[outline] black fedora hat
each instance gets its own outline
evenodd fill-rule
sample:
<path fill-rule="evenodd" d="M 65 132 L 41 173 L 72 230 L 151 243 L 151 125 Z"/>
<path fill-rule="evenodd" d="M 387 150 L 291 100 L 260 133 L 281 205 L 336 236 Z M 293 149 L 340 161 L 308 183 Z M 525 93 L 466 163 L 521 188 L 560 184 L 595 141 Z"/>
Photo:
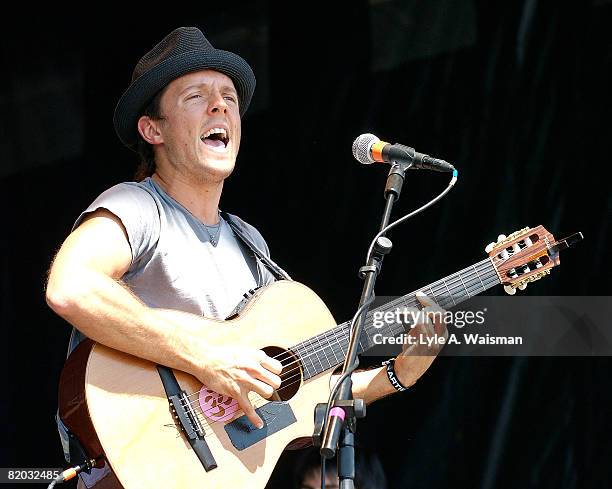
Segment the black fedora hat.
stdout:
<path fill-rule="evenodd" d="M 138 139 L 137 122 L 143 111 L 156 94 L 173 80 L 187 73 L 205 69 L 211 69 L 223 73 L 231 78 L 237 91 L 239 102 L 240 115 L 243 116 L 249 106 L 256 84 L 254 73 L 246 61 L 236 54 L 214 48 L 199 29 L 194 27 L 182 27 L 174 30 L 139 60 L 133 72 L 131 84 L 121 97 L 116 107 L 113 120 L 115 129 L 121 141 L 131 149 L 135 150 Z"/>

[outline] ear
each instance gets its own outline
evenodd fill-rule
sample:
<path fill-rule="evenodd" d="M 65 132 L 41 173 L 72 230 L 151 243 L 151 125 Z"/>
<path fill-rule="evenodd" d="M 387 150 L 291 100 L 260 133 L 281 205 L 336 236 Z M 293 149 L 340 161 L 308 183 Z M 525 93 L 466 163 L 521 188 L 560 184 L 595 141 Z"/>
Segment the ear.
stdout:
<path fill-rule="evenodd" d="M 138 121 L 137 125 L 138 131 L 144 140 L 150 144 L 155 145 L 160 144 L 164 142 L 163 137 L 160 130 L 160 121 L 155 120 L 148 116 L 141 116 Z"/>

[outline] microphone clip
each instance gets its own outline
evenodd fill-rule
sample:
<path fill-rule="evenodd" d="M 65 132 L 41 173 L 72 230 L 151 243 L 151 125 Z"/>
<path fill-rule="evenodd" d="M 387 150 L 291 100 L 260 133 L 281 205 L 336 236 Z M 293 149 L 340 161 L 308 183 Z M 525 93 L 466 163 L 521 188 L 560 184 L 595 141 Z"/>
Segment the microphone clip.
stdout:
<path fill-rule="evenodd" d="M 385 198 L 390 194 L 394 194 L 394 200 L 398 200 L 400 195 L 405 177 L 406 170 L 412 167 L 413 163 L 399 162 L 393 162 L 387 178 L 384 192 Z"/>

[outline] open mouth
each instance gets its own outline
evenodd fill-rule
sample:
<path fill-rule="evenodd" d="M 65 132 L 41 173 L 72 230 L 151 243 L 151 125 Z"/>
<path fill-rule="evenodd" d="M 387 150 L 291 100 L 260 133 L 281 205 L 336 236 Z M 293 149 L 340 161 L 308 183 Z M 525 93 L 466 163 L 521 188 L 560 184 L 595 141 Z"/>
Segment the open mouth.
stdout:
<path fill-rule="evenodd" d="M 210 129 L 206 132 L 200 136 L 201 141 L 206 145 L 212 148 L 219 149 L 225 149 L 229 142 L 229 137 L 227 133 L 226 129 L 220 127 L 216 127 Z"/>

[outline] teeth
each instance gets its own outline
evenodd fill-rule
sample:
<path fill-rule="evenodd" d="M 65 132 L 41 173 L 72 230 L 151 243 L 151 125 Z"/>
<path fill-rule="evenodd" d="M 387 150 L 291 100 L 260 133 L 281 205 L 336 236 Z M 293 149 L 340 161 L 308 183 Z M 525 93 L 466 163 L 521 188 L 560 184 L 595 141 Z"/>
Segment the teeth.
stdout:
<path fill-rule="evenodd" d="M 227 133 L 225 129 L 223 128 L 215 127 L 217 128 L 212 128 L 202 135 L 201 138 L 202 140 L 208 137 L 213 134 L 222 134 L 224 139 L 228 138 L 227 137 Z"/>

